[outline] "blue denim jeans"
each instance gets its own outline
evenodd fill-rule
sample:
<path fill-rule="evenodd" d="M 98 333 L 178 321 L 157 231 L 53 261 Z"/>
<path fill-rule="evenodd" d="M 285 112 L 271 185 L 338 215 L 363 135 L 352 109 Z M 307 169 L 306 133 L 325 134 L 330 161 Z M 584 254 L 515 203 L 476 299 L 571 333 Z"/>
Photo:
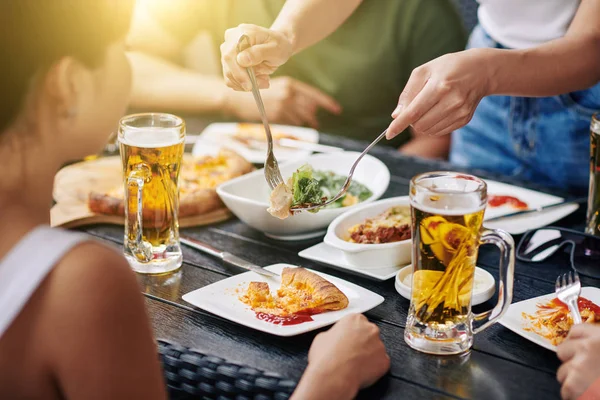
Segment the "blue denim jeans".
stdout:
<path fill-rule="evenodd" d="M 456 165 L 463 167 L 480 169 L 577 193 L 586 193 L 589 181 L 589 130 L 592 114 L 600 110 L 600 83 L 588 89 L 552 97 L 536 98 L 501 96 L 490 96 L 483 99 L 476 110 L 470 123 L 453 134 L 450 161 Z M 468 48 L 503 48 L 478 25 L 471 35 Z"/>

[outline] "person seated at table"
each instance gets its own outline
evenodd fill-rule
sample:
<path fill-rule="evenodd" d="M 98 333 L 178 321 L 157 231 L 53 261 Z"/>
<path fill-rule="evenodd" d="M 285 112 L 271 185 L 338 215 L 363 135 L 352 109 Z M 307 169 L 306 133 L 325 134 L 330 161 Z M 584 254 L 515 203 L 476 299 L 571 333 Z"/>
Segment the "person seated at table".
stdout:
<path fill-rule="evenodd" d="M 389 111 L 395 106 L 398 94 L 407 81 L 411 70 L 441 55 L 464 49 L 465 37 L 460 19 L 448 0 L 425 1 L 417 0 L 392 1 L 366 0 L 348 20 L 332 35 L 317 45 L 295 56 L 276 73 L 270 89 L 261 92 L 269 122 L 313 127 L 325 132 L 352 138 L 368 140 L 385 129 L 390 122 Z M 270 25 L 286 0 L 233 0 L 225 1 L 203 0 L 154 0 L 141 3 L 129 39 L 130 49 L 139 51 L 131 54 L 134 77 L 132 107 L 143 109 L 168 109 L 212 116 L 221 112 L 228 118 L 243 121 L 259 121 L 260 117 L 252 95 L 228 91 L 220 75 L 205 74 L 181 67 L 166 59 L 180 59 L 185 44 L 202 32 L 209 35 L 212 49 L 216 54 L 226 29 L 244 22 Z M 432 158 L 448 158 L 450 137 L 411 137 L 408 130 L 389 144 L 399 148 L 403 153 Z M 194 54 L 205 60 L 211 58 L 206 54 Z"/>
<path fill-rule="evenodd" d="M 535 182 L 547 186 L 579 193 L 587 192 L 589 177 L 589 127 L 592 114 L 600 109 L 600 0 L 480 0 L 479 25 L 471 35 L 469 50 L 445 55 L 414 69 L 399 98 L 387 136 L 391 139 L 411 125 L 418 136 L 435 137 L 456 131 L 453 136 L 450 161 L 460 167 L 484 170 Z M 242 25 L 227 32 L 222 49 L 223 68 L 227 84 L 238 90 L 248 90 L 248 79 L 243 69 L 252 65 L 258 72 L 262 88 L 268 87 L 268 76 L 297 52 L 321 40 L 341 25 L 344 19 L 358 7 L 360 0 L 290 0 L 269 29 L 254 25 Z M 234 47 L 242 33 L 249 35 L 254 46 L 238 55 Z"/>
<path fill-rule="evenodd" d="M 557 378 L 561 385 L 561 395 L 564 400 L 600 400 L 600 326 L 586 323 L 582 323 L 572 327 L 566 339 L 557 348 L 557 355 L 563 363 L 557 372 Z"/>
<path fill-rule="evenodd" d="M 49 207 L 52 202 L 53 179 L 57 170 L 67 162 L 99 151 L 126 108 L 130 87 L 130 70 L 124 49 L 124 39 L 133 5 L 130 1 L 4 0 L 0 2 L 0 45 L 3 55 L 0 65 L 0 90 L 4 96 L 0 110 L 0 278 L 0 391 L 2 398 L 133 399 L 165 399 L 166 393 L 150 324 L 134 273 L 119 252 L 82 234 L 49 227 Z M 317 336 L 309 352 L 309 364 L 294 395 L 296 399 L 352 398 L 360 388 L 374 382 L 388 370 L 389 361 L 377 327 L 360 314 L 344 318 L 328 331 Z"/>

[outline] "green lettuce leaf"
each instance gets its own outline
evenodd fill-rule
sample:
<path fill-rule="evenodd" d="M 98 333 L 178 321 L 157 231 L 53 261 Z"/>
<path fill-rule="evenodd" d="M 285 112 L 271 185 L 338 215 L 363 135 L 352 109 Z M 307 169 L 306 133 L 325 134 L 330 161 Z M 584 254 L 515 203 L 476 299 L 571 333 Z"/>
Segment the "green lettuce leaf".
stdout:
<path fill-rule="evenodd" d="M 293 196 L 292 207 L 297 205 L 311 203 L 318 203 L 322 202 L 324 198 L 331 198 L 336 195 L 345 183 L 346 177 L 329 171 L 314 171 L 310 165 L 306 164 L 293 173 L 290 183 Z M 372 196 L 372 192 L 365 186 L 357 181 L 353 180 L 348 190 L 348 193 L 358 198 L 360 203 Z M 346 195 L 342 197 L 325 208 L 341 208 Z M 320 209 L 315 209 L 310 211 L 315 213 Z"/>
<path fill-rule="evenodd" d="M 291 181 L 291 186 L 293 198 L 292 206 L 309 203 L 317 203 L 321 202 L 321 191 L 318 180 L 313 177 L 313 168 L 307 164 L 301 167 L 295 172 L 293 173 Z"/>

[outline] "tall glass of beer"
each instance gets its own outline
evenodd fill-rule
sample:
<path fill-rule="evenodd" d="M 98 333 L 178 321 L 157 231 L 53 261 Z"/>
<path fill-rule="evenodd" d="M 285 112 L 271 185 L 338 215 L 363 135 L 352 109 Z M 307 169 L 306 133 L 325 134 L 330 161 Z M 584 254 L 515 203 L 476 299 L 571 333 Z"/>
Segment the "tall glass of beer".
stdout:
<path fill-rule="evenodd" d="M 600 236 L 600 114 L 593 114 L 590 129 L 590 178 L 587 216 L 586 233 L 598 236 Z"/>
<path fill-rule="evenodd" d="M 178 179 L 184 151 L 185 123 L 181 118 L 168 114 L 147 113 L 127 116 L 121 119 L 118 132 L 118 139 L 123 169 L 125 197 L 125 220 L 124 253 L 131 266 L 136 272 L 148 274 L 163 274 L 180 268 L 182 261 L 182 254 L 179 241 L 178 222 L 179 196 Z"/>
<path fill-rule="evenodd" d="M 432 172 L 413 177 L 410 186 L 410 199 L 412 218 L 413 258 L 413 272 L 411 302 L 405 332 L 405 340 L 409 346 L 422 352 L 441 355 L 458 354 L 469 350 L 473 342 L 473 335 L 495 323 L 506 311 L 512 300 L 512 292 L 514 268 L 514 241 L 508 233 L 500 230 L 489 230 L 481 228 L 487 200 L 487 184 L 477 177 L 453 172 Z M 498 303 L 493 310 L 475 316 L 471 311 L 471 299 L 479 244 L 493 243 L 500 248 L 500 275 Z"/>

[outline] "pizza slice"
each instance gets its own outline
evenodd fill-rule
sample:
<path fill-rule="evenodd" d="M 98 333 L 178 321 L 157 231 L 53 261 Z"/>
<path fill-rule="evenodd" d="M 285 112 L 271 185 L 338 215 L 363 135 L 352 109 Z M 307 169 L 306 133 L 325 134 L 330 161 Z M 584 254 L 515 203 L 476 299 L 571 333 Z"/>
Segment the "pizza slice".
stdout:
<path fill-rule="evenodd" d="M 328 311 L 340 310 L 346 308 L 349 303 L 348 298 L 335 285 L 319 275 L 302 268 L 284 268 L 281 276 L 282 282 L 281 286 L 277 291 L 277 297 L 273 297 L 266 282 L 251 282 L 245 294 L 239 299 L 251 307 L 253 311 L 266 313 L 274 315 L 283 316 L 298 314 L 316 314 Z"/>

